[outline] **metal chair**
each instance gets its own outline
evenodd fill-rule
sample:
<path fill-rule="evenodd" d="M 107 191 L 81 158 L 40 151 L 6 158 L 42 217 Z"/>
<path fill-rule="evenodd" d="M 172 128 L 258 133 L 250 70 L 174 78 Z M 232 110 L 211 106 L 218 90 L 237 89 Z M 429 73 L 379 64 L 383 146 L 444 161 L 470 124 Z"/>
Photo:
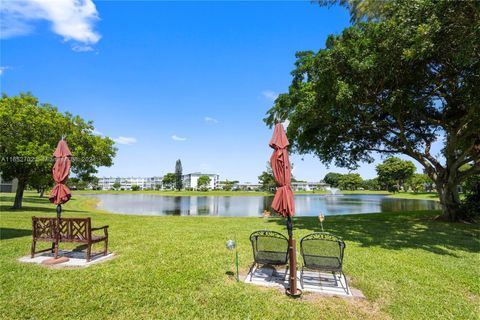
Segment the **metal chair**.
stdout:
<path fill-rule="evenodd" d="M 278 232 L 267 230 L 254 231 L 250 236 L 250 240 L 252 245 L 254 261 L 249 271 L 250 275 L 250 282 L 252 279 L 253 273 L 258 265 L 263 265 L 278 266 L 287 265 L 284 279 L 288 271 L 288 240 L 285 236 Z"/>
<path fill-rule="evenodd" d="M 336 273 L 340 273 L 340 278 L 343 274 L 346 286 L 345 290 L 348 295 L 349 289 L 346 277 L 342 270 L 345 245 L 344 241 L 340 238 L 329 233 L 323 232 L 318 232 L 307 235 L 300 240 L 300 249 L 303 260 L 303 264 L 300 277 L 301 283 L 303 288 L 303 274 L 305 268 L 314 270 L 331 272 L 336 282 L 337 282 Z"/>

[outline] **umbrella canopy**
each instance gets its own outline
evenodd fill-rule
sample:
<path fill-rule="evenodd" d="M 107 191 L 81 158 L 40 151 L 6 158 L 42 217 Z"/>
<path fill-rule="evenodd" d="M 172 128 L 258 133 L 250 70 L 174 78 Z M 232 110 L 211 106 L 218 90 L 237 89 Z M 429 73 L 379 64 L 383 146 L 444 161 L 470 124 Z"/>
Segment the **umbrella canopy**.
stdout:
<path fill-rule="evenodd" d="M 287 218 L 287 229 L 289 237 L 289 246 L 288 250 L 289 254 L 289 287 L 286 292 L 289 296 L 297 297 L 301 295 L 301 290 L 297 290 L 296 275 L 296 243 L 293 237 L 293 228 L 292 217 L 295 213 L 294 198 L 293 192 L 291 188 L 291 165 L 289 159 L 287 148 L 289 144 L 285 131 L 281 123 L 276 123 L 273 135 L 269 144 L 274 150 L 270 160 L 273 174 L 278 185 L 276 193 L 272 203 L 272 209 L 283 216 Z"/>
<path fill-rule="evenodd" d="M 52 170 L 52 175 L 55 182 L 55 185 L 50 194 L 49 201 L 57 205 L 63 204 L 69 200 L 71 196 L 71 193 L 69 189 L 65 184 L 68 178 L 70 172 L 71 162 L 70 157 L 72 156 L 65 140 L 61 139 L 58 144 L 56 149 L 53 155 L 55 158 L 55 163 Z"/>
<path fill-rule="evenodd" d="M 272 208 L 284 217 L 292 216 L 295 214 L 294 197 L 291 187 L 291 165 L 289 159 L 287 148 L 289 143 L 282 124 L 278 122 L 275 126 L 273 135 L 269 145 L 275 149 L 270 159 L 273 174 L 278 185 L 276 193 L 272 203 Z"/>

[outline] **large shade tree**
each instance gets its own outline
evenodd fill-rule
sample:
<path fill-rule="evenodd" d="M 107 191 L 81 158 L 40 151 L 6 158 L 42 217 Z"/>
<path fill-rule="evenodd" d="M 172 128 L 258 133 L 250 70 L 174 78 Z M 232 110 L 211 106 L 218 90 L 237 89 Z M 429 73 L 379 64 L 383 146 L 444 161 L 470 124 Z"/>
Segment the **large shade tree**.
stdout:
<path fill-rule="evenodd" d="M 48 184 L 47 179 L 51 179 L 52 155 L 60 138 L 64 136 L 74 157 L 72 161 L 72 172 L 81 179 L 86 180 L 97 171 L 98 166 L 112 166 L 112 160 L 116 152 L 113 141 L 107 137 L 101 137 L 94 134 L 93 122 L 84 120 L 67 112 L 62 114 L 52 105 L 45 103 L 41 103 L 32 94 L 21 94 L 17 96 L 11 96 L 3 95 L 0 101 L 0 171 L 5 179 L 18 178 L 18 185 L 14 204 L 14 208 L 21 208 L 24 190 L 28 185 L 35 186 Z"/>
<path fill-rule="evenodd" d="M 480 2 L 438 0 L 392 1 L 380 6 L 368 6 L 372 1 L 365 2 L 368 10 L 357 11 L 354 5 L 360 1 L 343 1 L 339 3 L 348 5 L 352 14 L 352 25 L 338 35 L 330 35 L 323 50 L 297 53 L 296 69 L 292 72 L 293 78 L 288 93 L 280 94 L 265 120 L 271 126 L 277 121 L 289 119 L 288 133 L 293 149 L 300 153 L 315 153 L 323 162 L 353 169 L 361 162 L 373 162 L 373 153 L 408 155 L 418 161 L 435 184 L 439 193 L 444 219 L 457 220 L 463 218 L 457 186 L 468 177 L 480 173 Z M 442 157 L 438 157 L 430 151 L 437 140 L 443 143 Z M 468 163 L 472 166 L 469 170 L 459 171 L 460 166 Z M 320 1 L 327 4 L 336 1 Z"/>

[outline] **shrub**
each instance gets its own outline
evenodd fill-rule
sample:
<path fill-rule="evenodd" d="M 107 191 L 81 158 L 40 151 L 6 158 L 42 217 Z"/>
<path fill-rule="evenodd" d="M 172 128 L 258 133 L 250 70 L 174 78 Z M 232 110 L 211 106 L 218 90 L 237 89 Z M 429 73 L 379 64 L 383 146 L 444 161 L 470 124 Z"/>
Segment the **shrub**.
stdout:
<path fill-rule="evenodd" d="M 473 176 L 468 182 L 465 187 L 465 198 L 462 204 L 462 210 L 465 216 L 469 220 L 477 220 L 480 216 L 480 176 Z"/>

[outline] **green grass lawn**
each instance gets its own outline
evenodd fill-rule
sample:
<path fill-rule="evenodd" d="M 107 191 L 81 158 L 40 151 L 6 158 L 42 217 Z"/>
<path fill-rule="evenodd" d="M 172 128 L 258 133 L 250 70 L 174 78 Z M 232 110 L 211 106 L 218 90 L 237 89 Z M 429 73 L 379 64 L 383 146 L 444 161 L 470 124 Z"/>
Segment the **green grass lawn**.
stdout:
<path fill-rule="evenodd" d="M 430 200 L 439 201 L 439 197 L 437 193 L 432 193 L 434 192 L 429 193 L 425 192 L 426 193 L 401 192 L 399 193 L 391 194 L 387 197 L 391 198 L 408 199 L 413 199 Z"/>
<path fill-rule="evenodd" d="M 95 199 L 76 197 L 65 205 L 64 217 L 92 217 L 95 226 L 110 225 L 110 248 L 117 256 L 113 260 L 84 269 L 53 269 L 16 262 L 18 258 L 29 253 L 31 241 L 31 216 L 55 216 L 54 206 L 32 193 L 27 193 L 24 202 L 24 209 L 20 211 L 9 211 L 14 195 L 2 193 L 0 205 L 0 319 L 105 319 L 109 318 L 132 319 L 195 319 L 199 318 L 220 319 L 477 319 L 480 311 L 480 230 L 479 225 L 453 224 L 431 220 L 439 212 L 411 212 L 327 217 L 325 224 L 326 230 L 343 237 L 347 245 L 345 253 L 345 272 L 350 278 L 350 285 L 363 291 L 368 300 L 322 297 L 305 294 L 303 299 L 291 300 L 280 291 L 236 282 L 230 274 L 234 269 L 234 254 L 225 249 L 225 241 L 236 234 L 239 246 L 241 272 L 246 273 L 252 259 L 248 235 L 256 229 L 271 229 L 285 233 L 284 219 L 274 218 L 171 217 L 156 217 L 116 215 L 94 210 Z M 317 218 L 294 218 L 296 239 L 311 232 L 320 230 Z"/>

